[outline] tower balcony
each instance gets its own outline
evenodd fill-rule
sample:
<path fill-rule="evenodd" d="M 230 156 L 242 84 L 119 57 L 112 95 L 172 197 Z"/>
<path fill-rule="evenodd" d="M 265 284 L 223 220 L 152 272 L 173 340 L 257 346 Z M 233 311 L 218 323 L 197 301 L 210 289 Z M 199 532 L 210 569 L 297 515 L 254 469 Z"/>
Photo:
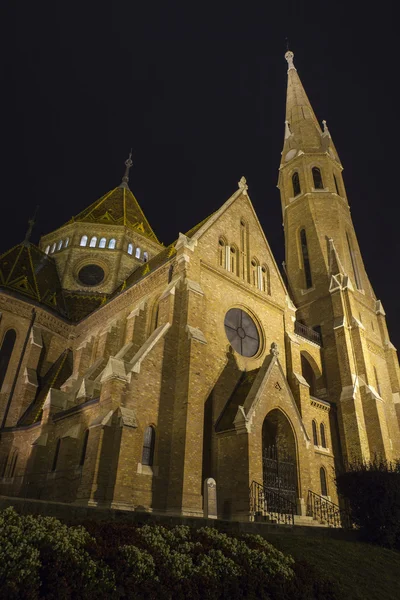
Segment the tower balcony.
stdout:
<path fill-rule="evenodd" d="M 322 337 L 320 333 L 311 328 L 296 320 L 295 323 L 295 333 L 300 336 L 318 345 L 318 346 L 322 346 Z"/>

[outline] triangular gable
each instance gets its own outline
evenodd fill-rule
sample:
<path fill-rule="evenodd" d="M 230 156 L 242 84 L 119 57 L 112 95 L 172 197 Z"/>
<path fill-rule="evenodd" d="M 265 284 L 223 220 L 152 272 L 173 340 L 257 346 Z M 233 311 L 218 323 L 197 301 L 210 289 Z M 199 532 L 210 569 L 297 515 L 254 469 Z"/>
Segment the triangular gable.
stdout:
<path fill-rule="evenodd" d="M 270 247 L 251 200 L 247 191 L 247 187 L 241 182 L 239 182 L 239 189 L 214 213 L 209 217 L 203 221 L 201 226 L 197 230 L 191 237 L 192 242 L 198 241 L 220 218 L 234 203 L 234 202 L 240 198 L 247 202 L 255 220 L 267 249 L 271 261 L 274 267 L 285 294 L 288 295 L 288 292 L 273 254 Z"/>

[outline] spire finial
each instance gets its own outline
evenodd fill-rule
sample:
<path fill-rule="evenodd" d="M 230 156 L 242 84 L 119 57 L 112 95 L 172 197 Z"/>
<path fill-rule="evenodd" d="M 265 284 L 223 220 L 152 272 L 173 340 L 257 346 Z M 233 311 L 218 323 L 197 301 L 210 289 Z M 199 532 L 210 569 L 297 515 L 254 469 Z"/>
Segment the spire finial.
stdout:
<path fill-rule="evenodd" d="M 287 60 L 288 64 L 288 71 L 292 69 L 296 70 L 296 69 L 293 62 L 294 54 L 292 51 L 288 50 L 285 54 L 285 59 Z"/>
<path fill-rule="evenodd" d="M 322 121 L 323 127 L 323 133 L 329 133 L 329 131 L 326 120 L 324 120 Z"/>
<path fill-rule="evenodd" d="M 126 167 L 124 175 L 122 179 L 122 181 L 121 186 L 126 187 L 128 187 L 129 177 L 129 171 L 133 164 L 133 162 L 131 158 L 132 156 L 132 150 L 131 148 L 128 159 L 124 163 Z"/>
<path fill-rule="evenodd" d="M 243 175 L 238 183 L 239 190 L 240 188 L 245 195 L 248 188 L 247 182 L 245 177 Z"/>
<path fill-rule="evenodd" d="M 39 206 L 36 206 L 34 214 L 29 220 L 28 218 L 28 227 L 25 235 L 24 242 L 25 245 L 29 245 L 32 232 L 34 226 L 36 222 L 36 217 Z"/>

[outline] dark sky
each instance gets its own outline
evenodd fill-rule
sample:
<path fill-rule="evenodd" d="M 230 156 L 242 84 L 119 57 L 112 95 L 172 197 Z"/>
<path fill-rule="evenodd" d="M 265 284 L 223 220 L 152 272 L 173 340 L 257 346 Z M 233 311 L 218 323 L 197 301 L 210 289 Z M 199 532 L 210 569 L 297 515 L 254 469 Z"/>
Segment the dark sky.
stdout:
<path fill-rule="evenodd" d="M 279 265 L 284 257 L 282 221 L 279 194 L 276 187 L 283 136 L 286 85 L 285 38 L 289 38 L 297 69 L 319 120 L 326 119 L 345 169 L 344 178 L 357 234 L 370 279 L 385 308 L 394 345 L 400 346 L 400 323 L 397 315 L 400 293 L 398 270 L 399 253 L 398 164 L 397 83 L 398 61 L 397 25 L 394 2 L 384 2 L 372 13 L 362 2 L 241 2 L 142 2 L 117 0 L 105 2 L 35 2 L 24 0 L 3 5 L 1 19 L 1 102 L 2 196 L 1 201 L 0 252 L 22 240 L 28 219 L 37 204 L 41 205 L 33 240 L 59 226 L 110 189 L 119 184 L 131 145 L 134 157 L 130 186 L 160 239 L 167 244 L 215 210 L 236 190 L 240 176 L 247 176 L 249 193 Z"/>

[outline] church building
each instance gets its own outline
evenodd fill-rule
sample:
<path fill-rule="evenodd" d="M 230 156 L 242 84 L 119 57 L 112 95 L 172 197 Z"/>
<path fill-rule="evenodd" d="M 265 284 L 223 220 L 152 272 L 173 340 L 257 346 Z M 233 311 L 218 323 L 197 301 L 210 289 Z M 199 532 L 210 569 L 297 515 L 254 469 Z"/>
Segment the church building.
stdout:
<path fill-rule="evenodd" d="M 34 245 L 29 238 L 0 256 L 0 495 L 65 503 L 179 515 L 203 516 L 205 481 L 215 479 L 218 519 L 252 520 L 258 497 L 271 512 L 287 512 L 276 507 L 283 498 L 299 517 L 312 516 L 312 498 L 339 504 L 334 475 L 353 460 L 368 460 L 376 455 L 389 460 L 400 458 L 400 374 L 397 353 L 389 338 L 383 306 L 375 295 L 364 266 L 351 216 L 342 174 L 343 167 L 325 121 L 320 126 L 296 70 L 290 50 L 285 55 L 288 65 L 286 116 L 278 185 L 281 196 L 285 241 L 284 275 L 280 273 L 242 177 L 235 192 L 222 204 L 215 198 L 215 212 L 166 247 L 160 243 L 129 186 L 130 156 L 121 184 Z"/>

